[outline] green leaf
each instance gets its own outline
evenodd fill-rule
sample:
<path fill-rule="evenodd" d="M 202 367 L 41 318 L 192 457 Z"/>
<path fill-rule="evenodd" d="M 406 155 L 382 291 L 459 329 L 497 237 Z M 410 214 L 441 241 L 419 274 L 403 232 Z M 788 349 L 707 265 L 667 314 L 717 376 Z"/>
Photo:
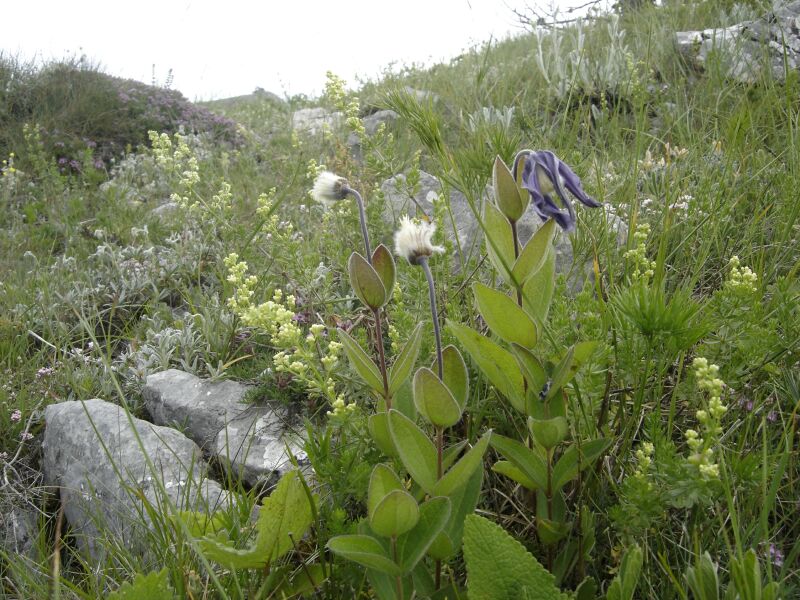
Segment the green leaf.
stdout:
<path fill-rule="evenodd" d="M 446 385 L 428 368 L 422 367 L 416 371 L 413 383 L 414 399 L 415 405 L 420 414 L 429 422 L 438 427 L 450 427 L 458 422 L 461 417 L 461 408 Z"/>
<path fill-rule="evenodd" d="M 334 553 L 368 568 L 393 576 L 401 575 L 401 568 L 393 561 L 380 543 L 372 537 L 367 535 L 344 535 L 331 538 L 326 545 Z"/>
<path fill-rule="evenodd" d="M 376 271 L 363 256 L 353 251 L 348 262 L 348 269 L 351 285 L 355 293 L 364 304 L 373 310 L 376 310 L 384 305 L 388 299 L 382 280 Z"/>
<path fill-rule="evenodd" d="M 546 371 L 536 356 L 528 349 L 517 344 L 511 344 L 511 350 L 528 384 L 528 388 L 537 395 L 544 389 L 548 379 Z"/>
<path fill-rule="evenodd" d="M 499 209 L 491 202 L 486 201 L 484 205 L 484 221 L 487 253 L 492 264 L 506 283 L 512 283 L 511 270 L 516 259 L 511 225 Z"/>
<path fill-rule="evenodd" d="M 503 436 L 494 433 L 491 440 L 491 445 L 505 458 L 509 461 L 525 475 L 538 488 L 543 490 L 547 489 L 547 466 L 543 459 L 533 450 L 516 440 Z"/>
<path fill-rule="evenodd" d="M 554 291 L 555 283 L 555 249 L 551 246 L 548 250 L 541 268 L 524 283 L 523 290 L 523 308 L 535 322 L 542 323 L 546 321 Z"/>
<path fill-rule="evenodd" d="M 524 381 L 513 355 L 489 339 L 481 335 L 469 327 L 447 320 L 448 327 L 491 383 L 505 396 L 514 408 L 523 413 L 525 408 L 524 397 Z"/>
<path fill-rule="evenodd" d="M 396 358 L 390 370 L 389 377 L 389 394 L 393 396 L 407 379 L 412 371 L 418 357 L 421 345 L 423 324 L 419 323 L 412 332 L 403 348 Z"/>
<path fill-rule="evenodd" d="M 555 219 L 550 219 L 542 225 L 524 247 L 515 262 L 512 269 L 512 274 L 515 286 L 520 288 L 543 267 L 549 251 L 552 246 L 552 241 L 556 230 Z"/>
<path fill-rule="evenodd" d="M 384 389 L 383 380 L 378 367 L 374 362 L 361 347 L 355 339 L 346 332 L 342 328 L 338 329 L 339 339 L 353 367 L 367 384 L 377 393 L 382 394 Z"/>
<path fill-rule="evenodd" d="M 399 561 L 404 573 L 409 573 L 423 557 L 440 532 L 444 529 L 450 515 L 450 500 L 443 497 L 433 497 L 420 506 L 419 521 L 413 529 L 397 540 L 397 546 Z"/>
<path fill-rule="evenodd" d="M 296 471 L 290 471 L 282 477 L 272 494 L 263 501 L 256 524 L 256 538 L 253 545 L 245 549 L 237 549 L 219 540 L 206 537 L 199 539 L 198 543 L 208 558 L 230 569 L 261 568 L 279 558 L 294 547 L 292 537 L 296 541 L 300 540 L 311 525 L 313 512 L 306 491 Z"/>
<path fill-rule="evenodd" d="M 420 518 L 420 509 L 415 499 L 406 490 L 395 490 L 390 492 L 380 500 L 370 516 L 370 527 L 378 534 L 385 537 L 399 536 L 413 529 L 417 524 Z"/>
<path fill-rule="evenodd" d="M 718 568 L 711 558 L 710 554 L 706 551 L 702 555 L 698 556 L 694 566 L 688 566 L 686 573 L 686 580 L 696 600 L 719 600 L 719 587 Z"/>
<path fill-rule="evenodd" d="M 396 449 L 401 460 L 409 473 L 425 492 L 431 494 L 437 480 L 437 452 L 432 442 L 416 424 L 393 408 L 389 413 L 389 429 Z"/>
<path fill-rule="evenodd" d="M 371 519 L 374 512 L 379 504 L 387 494 L 393 491 L 406 489 L 401 480 L 391 467 L 385 464 L 377 464 L 373 469 L 370 478 L 368 490 L 367 503 L 368 514 Z"/>
<path fill-rule="evenodd" d="M 443 366 L 443 381 L 450 391 L 463 412 L 467 402 L 469 394 L 469 375 L 467 367 L 461 354 L 455 346 L 449 345 L 442 350 Z"/>
<path fill-rule="evenodd" d="M 465 519 L 467 515 L 474 512 L 480 497 L 484 473 L 484 469 L 476 469 L 466 484 L 448 495 L 451 502 L 451 515 L 444 532 L 448 535 L 448 540 L 453 549 L 447 554 L 433 557 L 444 559 L 450 558 L 460 551 L 462 541 Z"/>
<path fill-rule="evenodd" d="M 290 579 L 286 579 L 274 591 L 275 596 L 281 598 L 290 598 L 310 594 L 324 582 L 327 578 L 322 564 L 306 564 Z"/>
<path fill-rule="evenodd" d="M 482 467 L 483 457 L 489 445 L 492 433 L 489 431 L 450 469 L 447 471 L 434 487 L 433 494 L 437 496 L 448 496 L 466 484 L 472 476 L 476 469 Z"/>
<path fill-rule="evenodd" d="M 637 546 L 633 546 L 626 551 L 621 564 L 619 572 L 612 582 L 608 589 L 606 596 L 607 600 L 633 600 L 634 595 L 638 582 L 643 560 L 642 550 Z"/>
<path fill-rule="evenodd" d="M 199 511 L 179 511 L 178 516 L 185 524 L 191 536 L 197 538 L 207 535 L 214 535 L 226 531 L 225 515 L 218 511 L 212 515 Z"/>
<path fill-rule="evenodd" d="M 372 257 L 372 266 L 384 286 L 386 301 L 391 300 L 393 289 L 395 284 L 396 270 L 395 262 L 389 249 L 385 245 L 381 244 L 374 250 Z"/>
<path fill-rule="evenodd" d="M 535 419 L 531 417 L 528 418 L 528 426 L 532 436 L 545 449 L 550 450 L 554 448 L 566 438 L 568 431 L 568 424 L 565 418 L 560 416 L 549 419 Z"/>
<path fill-rule="evenodd" d="M 530 478 L 521 470 L 508 461 L 498 461 L 492 466 L 492 470 L 507 477 L 520 484 L 527 489 L 534 491 L 539 488 L 538 487 L 535 482 Z"/>
<path fill-rule="evenodd" d="M 368 420 L 368 429 L 373 439 L 380 450 L 387 456 L 394 457 L 398 455 L 392 439 L 388 423 L 388 414 L 384 411 L 370 416 Z"/>
<path fill-rule="evenodd" d="M 572 367 L 574 356 L 575 347 L 571 346 L 568 351 L 554 370 L 551 381 L 551 385 L 545 398 L 545 402 L 552 398 L 571 380 L 575 373 Z"/>
<path fill-rule="evenodd" d="M 552 474 L 552 486 L 553 490 L 559 490 L 570 481 L 576 477 L 579 471 L 578 458 L 579 458 L 578 445 L 573 443 L 564 453 L 555 465 Z M 581 453 L 580 471 L 591 465 L 602 453 L 607 448 L 611 441 L 609 438 L 600 438 L 582 443 L 580 448 Z"/>
<path fill-rule="evenodd" d="M 172 600 L 176 597 L 169 581 L 169 574 L 168 569 L 164 568 L 158 572 L 154 571 L 146 575 L 141 573 L 137 573 L 132 582 L 126 582 L 121 585 L 119 589 L 111 593 L 107 597 L 108 600 Z"/>
<path fill-rule="evenodd" d="M 508 343 L 515 343 L 527 348 L 534 348 L 537 342 L 537 330 L 536 326 L 529 316 L 518 306 L 514 300 L 504 293 L 477 282 L 473 287 L 474 294 L 479 312 L 493 333 Z"/>
<path fill-rule="evenodd" d="M 561 592 L 556 585 L 554 577 L 526 550 L 524 546 L 501 528 L 487 519 L 474 514 L 467 516 L 464 535 L 464 555 L 466 563 L 468 596 L 470 600 L 517 600 L 524 598 L 535 600 L 568 600 L 569 596 Z"/>
<path fill-rule="evenodd" d="M 496 203 L 503 215 L 510 221 L 518 221 L 523 215 L 525 208 L 518 186 L 511 172 L 498 155 L 493 166 L 493 187 Z"/>
<path fill-rule="evenodd" d="M 551 520 L 537 516 L 536 520 L 537 534 L 541 542 L 546 545 L 552 545 L 564 539 L 569 532 L 570 528 L 570 523 Z"/>

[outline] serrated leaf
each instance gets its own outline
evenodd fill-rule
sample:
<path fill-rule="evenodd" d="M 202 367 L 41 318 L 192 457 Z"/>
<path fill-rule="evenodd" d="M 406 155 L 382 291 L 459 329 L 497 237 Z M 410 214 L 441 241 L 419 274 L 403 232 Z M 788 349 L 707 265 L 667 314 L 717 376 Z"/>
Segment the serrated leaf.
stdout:
<path fill-rule="evenodd" d="M 169 571 L 165 568 L 159 571 L 154 571 L 147 574 L 137 573 L 132 582 L 126 582 L 121 585 L 119 589 L 111 593 L 107 597 L 108 600 L 175 600 L 175 595 L 169 581 Z"/>
<path fill-rule="evenodd" d="M 413 383 L 414 401 L 418 412 L 430 423 L 436 426 L 446 428 L 456 424 L 461 419 L 461 408 L 446 385 L 428 368 L 422 366 L 415 374 Z"/>
<path fill-rule="evenodd" d="M 353 252 L 348 262 L 348 271 L 351 285 L 356 295 L 365 305 L 373 310 L 376 310 L 384 305 L 388 299 L 383 283 L 379 275 L 366 259 L 357 252 Z"/>
<path fill-rule="evenodd" d="M 230 569 L 261 568 L 279 558 L 293 548 L 295 542 L 301 539 L 311 525 L 313 511 L 304 487 L 296 471 L 290 471 L 282 477 L 272 494 L 264 500 L 256 524 L 256 538 L 252 546 L 245 549 L 236 549 L 230 545 L 208 537 L 201 538 L 198 543 L 208 558 Z"/>
<path fill-rule="evenodd" d="M 541 268 L 527 280 L 523 287 L 523 308 L 536 323 L 545 323 L 552 300 L 555 286 L 555 249 L 551 246 L 548 250 Z"/>
<path fill-rule="evenodd" d="M 516 440 L 496 434 L 493 434 L 491 441 L 491 445 L 505 458 L 509 461 L 540 489 L 547 489 L 547 468 L 543 459 L 533 450 Z"/>
<path fill-rule="evenodd" d="M 418 357 L 421 345 L 423 324 L 419 323 L 412 332 L 403 348 L 397 356 L 390 370 L 389 377 L 389 394 L 394 395 L 407 379 L 412 371 Z"/>
<path fill-rule="evenodd" d="M 491 202 L 485 202 L 483 218 L 485 229 L 487 253 L 492 264 L 506 283 L 512 283 L 511 271 L 516 257 L 511 226 L 500 210 Z"/>
<path fill-rule="evenodd" d="M 542 268 L 552 245 L 552 241 L 556 230 L 555 219 L 550 219 L 542 225 L 524 247 L 513 265 L 512 272 L 514 283 L 517 287 L 523 287 L 526 282 Z"/>
<path fill-rule="evenodd" d="M 579 466 L 578 462 L 579 454 L 577 444 L 572 444 L 564 453 L 553 468 L 552 477 L 552 489 L 555 491 L 559 490 L 570 481 L 576 477 L 579 471 Z M 580 471 L 591 465 L 610 444 L 611 440 L 607 438 L 601 438 L 581 443 L 581 456 Z"/>
<path fill-rule="evenodd" d="M 517 305 L 515 301 L 504 293 L 477 282 L 473 288 L 478 310 L 492 332 L 503 340 L 509 343 L 515 343 L 527 348 L 534 348 L 538 339 L 536 326 L 529 316 Z"/>
<path fill-rule="evenodd" d="M 389 413 L 389 428 L 394 445 L 403 464 L 416 482 L 427 493 L 431 494 L 437 480 L 437 452 L 432 442 L 416 424 L 393 408 Z"/>
<path fill-rule="evenodd" d="M 568 600 L 569 596 L 561 592 L 555 584 L 555 578 L 527 551 L 523 545 L 497 525 L 486 519 L 477 515 L 467 515 L 464 534 L 464 554 L 467 570 L 467 587 L 470 600 L 518 600 L 524 597 L 533 600 Z"/>
<path fill-rule="evenodd" d="M 392 576 L 401 575 L 401 568 L 393 561 L 380 543 L 369 535 L 343 535 L 331 538 L 326 546 L 334 553 L 368 568 L 373 569 Z"/>
<path fill-rule="evenodd" d="M 386 300 L 391 299 L 396 277 L 396 265 L 391 253 L 385 245 L 381 244 L 374 250 L 372 257 L 372 264 L 373 268 L 378 275 L 384 287 Z"/>
<path fill-rule="evenodd" d="M 369 386 L 376 392 L 382 394 L 384 389 L 383 380 L 379 369 L 374 362 L 361 347 L 355 339 L 342 329 L 338 329 L 339 339 L 351 364 L 356 371 Z"/>
<path fill-rule="evenodd" d="M 452 345 L 448 345 L 442 350 L 443 366 L 443 381 L 453 395 L 463 412 L 467 402 L 469 394 L 469 375 L 467 367 L 461 354 L 456 347 Z"/>
<path fill-rule="evenodd" d="M 419 521 L 414 529 L 397 539 L 397 547 L 399 560 L 403 573 L 409 573 L 424 556 L 428 549 L 447 523 L 450 513 L 450 500 L 443 497 L 434 497 L 419 506 Z"/>
<path fill-rule="evenodd" d="M 521 197 L 519 188 L 511 172 L 499 156 L 497 156 L 493 168 L 493 187 L 496 204 L 505 217 L 510 221 L 517 221 L 522 217 L 525 207 Z"/>
<path fill-rule="evenodd" d="M 525 404 L 524 391 L 524 381 L 513 355 L 486 337 L 481 335 L 469 327 L 447 320 L 448 327 L 487 378 L 510 403 L 517 410 L 524 413 Z"/>
<path fill-rule="evenodd" d="M 472 476 L 476 469 L 482 468 L 483 457 L 489 445 L 492 433 L 490 430 L 451 468 L 447 471 L 434 487 L 433 494 L 437 496 L 448 496 L 466 484 Z"/>

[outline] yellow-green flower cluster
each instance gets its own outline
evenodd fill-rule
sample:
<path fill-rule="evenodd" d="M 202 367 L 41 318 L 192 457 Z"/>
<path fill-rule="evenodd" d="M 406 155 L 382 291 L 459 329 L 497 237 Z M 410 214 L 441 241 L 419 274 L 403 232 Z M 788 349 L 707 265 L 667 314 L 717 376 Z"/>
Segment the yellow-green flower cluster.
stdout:
<path fill-rule="evenodd" d="M 647 255 L 646 242 L 651 230 L 649 223 L 639 223 L 633 235 L 634 247 L 625 253 L 624 257 L 632 263 L 633 271 L 632 277 L 636 280 L 648 280 L 653 276 L 656 266 L 656 262 L 649 259 Z"/>
<path fill-rule="evenodd" d="M 324 94 L 326 98 L 335 109 L 344 113 L 346 124 L 351 131 L 357 134 L 360 138 L 364 136 L 365 132 L 365 127 L 362 120 L 359 116 L 360 110 L 360 101 L 358 97 L 353 97 L 348 102 L 345 87 L 345 81 L 333 73 L 329 71 L 326 74 L 327 81 Z"/>
<path fill-rule="evenodd" d="M 268 217 L 269 213 L 273 210 L 274 202 L 277 191 L 276 187 L 272 187 L 267 193 L 260 194 L 257 200 L 257 204 L 256 213 L 258 217 L 263 219 Z"/>
<path fill-rule="evenodd" d="M 2 162 L 2 166 L 0 169 L 3 177 L 9 177 L 14 175 L 18 170 L 14 167 L 15 152 L 10 152 L 8 159 L 4 159 Z"/>
<path fill-rule="evenodd" d="M 321 324 L 312 324 L 304 340 L 282 350 L 273 356 L 273 361 L 276 371 L 291 374 L 297 380 L 303 384 L 312 396 L 321 396 L 333 402 L 336 397 L 335 384 L 332 374 L 338 363 L 342 348 L 339 342 L 327 341 L 327 337 L 322 335 L 326 328 Z"/>
<path fill-rule="evenodd" d="M 148 135 L 151 145 L 152 152 L 157 164 L 167 172 L 177 177 L 176 186 L 178 190 L 171 194 L 171 200 L 177 203 L 182 209 L 192 209 L 198 206 L 198 201 L 192 199 L 194 186 L 200 181 L 200 172 L 198 160 L 187 143 L 185 137 L 177 133 L 174 134 L 174 143 L 168 134 L 149 130 Z"/>
<path fill-rule="evenodd" d="M 341 394 L 331 403 L 332 409 L 327 412 L 327 416 L 334 421 L 342 422 L 346 421 L 349 417 L 355 413 L 357 406 L 355 402 L 347 403 Z"/>
<path fill-rule="evenodd" d="M 644 441 L 634 454 L 637 462 L 637 466 L 634 472 L 634 476 L 641 478 L 645 478 L 652 463 L 652 456 L 654 452 L 654 447 L 652 443 Z"/>
<path fill-rule="evenodd" d="M 698 388 L 708 393 L 709 398 L 707 408 L 696 411 L 696 417 L 702 428 L 702 434 L 695 430 L 690 429 L 685 432 L 687 444 L 692 452 L 688 459 L 690 463 L 698 467 L 700 474 L 705 478 L 717 478 L 719 474 L 719 467 L 714 460 L 713 443 L 722 434 L 721 419 L 727 411 L 727 406 L 723 404 L 721 398 L 725 383 L 719 378 L 719 369 L 717 365 L 711 364 L 704 357 L 696 357 L 693 363 Z"/>
<path fill-rule="evenodd" d="M 747 266 L 741 267 L 739 256 L 732 256 L 728 264 L 730 271 L 727 279 L 724 285 L 725 289 L 737 295 L 748 295 L 756 292 L 758 279 L 757 275 Z"/>

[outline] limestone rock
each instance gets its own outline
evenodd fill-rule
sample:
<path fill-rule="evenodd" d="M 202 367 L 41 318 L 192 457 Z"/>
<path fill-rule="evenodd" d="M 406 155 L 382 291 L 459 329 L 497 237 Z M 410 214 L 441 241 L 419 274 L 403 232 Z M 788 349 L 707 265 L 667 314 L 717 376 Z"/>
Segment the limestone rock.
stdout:
<path fill-rule="evenodd" d="M 19 555 L 35 557 L 34 544 L 39 531 L 38 525 L 40 514 L 30 507 L 14 506 L 0 513 L 0 550 L 10 555 Z"/>
<path fill-rule="evenodd" d="M 232 501 L 230 495 L 216 482 L 206 477 L 206 465 L 196 444 L 174 429 L 159 426 L 128 416 L 120 406 L 98 399 L 83 402 L 71 401 L 46 406 L 45 421 L 43 472 L 47 484 L 59 487 L 65 515 L 80 548 L 96 559 L 103 558 L 108 544 L 123 544 L 137 553 L 146 554 L 149 517 L 138 494 L 142 494 L 151 505 L 160 506 L 165 500 L 156 482 L 160 479 L 171 502 L 181 510 L 207 510 Z M 150 472 L 145 459 L 145 455 L 153 462 L 155 472 Z"/>
<path fill-rule="evenodd" d="M 292 116 L 292 126 L 295 131 L 313 136 L 320 135 L 325 127 L 335 129 L 342 121 L 344 115 L 340 112 L 332 112 L 324 108 L 318 107 L 302 109 L 295 111 Z"/>
<path fill-rule="evenodd" d="M 676 32 L 676 44 L 679 51 L 698 68 L 703 69 L 713 50 L 719 53 L 729 78 L 745 83 L 753 83 L 761 77 L 764 65 L 768 68 L 775 79 L 781 80 L 785 79 L 786 69 L 800 71 L 800 0 L 788 3 L 777 2 L 773 10 L 759 19 L 745 21 L 726 28 Z"/>
<path fill-rule="evenodd" d="M 222 464 L 230 467 L 250 485 L 266 482 L 292 468 L 286 446 L 299 461 L 305 460 L 302 439 L 291 431 L 288 412 L 283 406 L 256 406 L 243 402 L 248 387 L 233 381 L 209 382 L 175 368 L 148 376 L 143 392 L 147 410 L 157 424 L 178 426 L 207 452 L 220 460 Z"/>

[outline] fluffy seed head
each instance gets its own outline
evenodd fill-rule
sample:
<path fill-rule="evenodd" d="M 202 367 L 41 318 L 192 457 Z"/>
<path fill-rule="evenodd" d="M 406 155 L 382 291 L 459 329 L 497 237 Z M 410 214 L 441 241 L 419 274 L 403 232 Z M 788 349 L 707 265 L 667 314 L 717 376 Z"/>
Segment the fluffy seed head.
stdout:
<path fill-rule="evenodd" d="M 444 247 L 432 245 L 431 239 L 437 227 L 432 223 L 413 220 L 406 215 L 400 218 L 400 227 L 394 234 L 395 253 L 399 256 L 404 257 L 413 265 L 419 264 L 419 258 L 428 257 L 435 253 L 444 253 Z"/>
<path fill-rule="evenodd" d="M 336 201 L 344 199 L 346 196 L 347 180 L 328 171 L 324 171 L 318 175 L 312 190 L 312 195 L 315 200 L 328 208 Z"/>

